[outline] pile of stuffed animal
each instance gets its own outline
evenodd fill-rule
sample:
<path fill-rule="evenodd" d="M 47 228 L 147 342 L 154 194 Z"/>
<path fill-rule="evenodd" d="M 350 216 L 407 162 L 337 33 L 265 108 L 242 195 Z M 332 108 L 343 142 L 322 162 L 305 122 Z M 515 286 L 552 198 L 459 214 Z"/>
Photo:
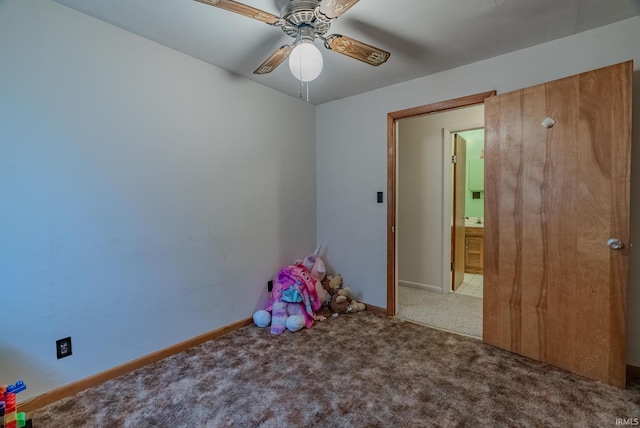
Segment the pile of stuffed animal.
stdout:
<path fill-rule="evenodd" d="M 342 275 L 327 275 L 324 263 L 320 256 L 320 246 L 314 253 L 303 260 L 296 260 L 293 265 L 282 268 L 274 277 L 273 286 L 267 307 L 254 313 L 253 320 L 258 327 L 266 327 L 271 325 L 271 334 L 280 334 L 287 329 L 293 332 L 305 327 L 312 328 L 314 321 L 324 321 L 326 317 L 315 314 L 321 307 L 325 306 L 330 308 L 334 316 L 366 310 L 365 305 L 351 298 L 351 290 L 347 287 L 343 287 Z"/>

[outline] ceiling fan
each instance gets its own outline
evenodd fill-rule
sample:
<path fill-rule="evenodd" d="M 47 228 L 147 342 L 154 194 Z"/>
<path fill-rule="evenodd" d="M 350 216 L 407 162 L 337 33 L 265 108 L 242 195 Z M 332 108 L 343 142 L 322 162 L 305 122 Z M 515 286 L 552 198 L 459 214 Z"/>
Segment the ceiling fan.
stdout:
<path fill-rule="evenodd" d="M 290 67 L 293 74 L 301 81 L 311 81 L 320 74 L 319 70 L 304 71 L 298 70 L 292 65 L 300 54 L 301 48 L 309 48 L 317 53 L 322 69 L 322 56 L 312 43 L 317 38 L 324 41 L 324 46 L 330 50 L 364 62 L 373 66 L 379 66 L 388 60 L 390 53 L 352 38 L 336 34 L 326 36 L 332 22 L 356 4 L 360 0 L 289 0 L 278 16 L 233 0 L 195 0 L 195 1 L 237 13 L 266 23 L 279 28 L 287 34 L 295 39 L 294 43 L 281 46 L 252 73 L 260 75 L 270 73 L 290 56 Z M 306 53 L 308 59 L 314 52 Z"/>

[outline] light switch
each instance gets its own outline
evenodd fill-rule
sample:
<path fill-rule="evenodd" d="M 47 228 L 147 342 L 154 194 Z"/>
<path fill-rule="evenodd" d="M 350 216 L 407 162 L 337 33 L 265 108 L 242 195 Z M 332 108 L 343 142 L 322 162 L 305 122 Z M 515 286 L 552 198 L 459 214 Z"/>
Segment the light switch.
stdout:
<path fill-rule="evenodd" d="M 383 203 L 383 192 L 377 192 L 377 203 Z"/>

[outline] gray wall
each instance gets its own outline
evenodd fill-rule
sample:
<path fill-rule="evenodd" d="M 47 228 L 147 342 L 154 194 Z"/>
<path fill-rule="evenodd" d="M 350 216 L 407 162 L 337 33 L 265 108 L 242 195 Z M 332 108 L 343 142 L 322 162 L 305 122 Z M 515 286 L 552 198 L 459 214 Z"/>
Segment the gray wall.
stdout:
<path fill-rule="evenodd" d="M 0 381 L 9 382 L 24 378 L 29 388 L 18 397 L 23 400 L 250 316 L 267 300 L 266 283 L 279 267 L 315 249 L 315 107 L 46 0 L 1 0 L 0 7 L 0 300 L 2 304 L 2 328 L 0 334 Z M 56 361 L 55 340 L 71 335 L 74 355 Z"/>
<path fill-rule="evenodd" d="M 318 106 L 316 115 L 317 197 L 317 241 L 330 243 L 327 261 L 337 271 L 343 274 L 345 281 L 362 300 L 371 304 L 386 307 L 386 204 L 376 204 L 375 191 L 387 190 L 387 114 L 394 111 L 492 90 L 503 93 L 631 59 L 635 60 L 634 120 L 633 145 L 637 148 L 640 143 L 640 30 L 640 16 L 625 21 L 451 70 Z M 629 363 L 640 367 L 640 252 L 633 250 L 631 257 L 629 309 Z M 632 241 L 640 241 L 640 204 L 640 150 L 633 150 L 631 207 Z"/>

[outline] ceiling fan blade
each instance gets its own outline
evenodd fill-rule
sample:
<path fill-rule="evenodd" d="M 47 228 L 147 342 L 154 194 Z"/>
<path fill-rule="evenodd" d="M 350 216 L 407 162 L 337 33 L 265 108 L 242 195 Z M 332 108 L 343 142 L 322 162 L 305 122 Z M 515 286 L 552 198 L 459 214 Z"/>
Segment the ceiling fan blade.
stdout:
<path fill-rule="evenodd" d="M 335 19 L 344 13 L 350 8 L 360 0 L 322 0 L 318 6 L 317 11 L 323 15 L 329 20 Z"/>
<path fill-rule="evenodd" d="M 269 73 L 281 64 L 290 54 L 294 47 L 293 45 L 283 45 L 258 67 L 253 73 L 260 75 Z"/>
<path fill-rule="evenodd" d="M 383 50 L 359 41 L 348 37 L 337 34 L 328 36 L 325 40 L 325 47 L 331 50 L 364 62 L 373 66 L 378 66 L 387 61 L 390 56 L 389 52 Z"/>
<path fill-rule="evenodd" d="M 272 14 L 250 6 L 231 0 L 195 0 L 195 1 L 227 10 L 251 18 L 270 24 L 275 24 L 281 18 Z"/>

